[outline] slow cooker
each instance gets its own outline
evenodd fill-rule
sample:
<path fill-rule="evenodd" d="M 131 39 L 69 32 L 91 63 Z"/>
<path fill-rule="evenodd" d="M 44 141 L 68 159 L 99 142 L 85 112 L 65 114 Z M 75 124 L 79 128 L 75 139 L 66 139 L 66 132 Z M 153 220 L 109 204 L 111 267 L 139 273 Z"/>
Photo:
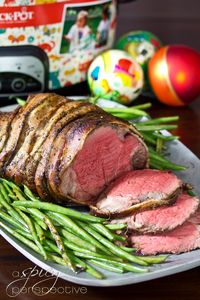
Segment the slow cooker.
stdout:
<path fill-rule="evenodd" d="M 90 0 L 0 0 L 0 97 L 5 97 L 9 95 L 26 95 L 31 92 L 41 92 L 49 90 L 55 90 L 73 86 L 78 83 L 85 81 L 87 70 L 91 62 L 97 54 L 104 51 L 112 46 L 114 41 L 116 26 L 117 7 L 119 3 L 128 2 L 132 0 L 97 0 L 99 1 Z"/>

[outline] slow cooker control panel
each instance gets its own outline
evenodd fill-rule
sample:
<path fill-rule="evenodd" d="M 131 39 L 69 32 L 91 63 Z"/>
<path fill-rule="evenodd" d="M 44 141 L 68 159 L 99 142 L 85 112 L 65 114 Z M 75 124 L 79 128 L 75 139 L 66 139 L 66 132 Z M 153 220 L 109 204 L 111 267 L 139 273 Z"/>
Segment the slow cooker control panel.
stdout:
<path fill-rule="evenodd" d="M 8 57 L 0 57 L 0 96 L 6 96 L 11 94 L 24 95 L 30 92 L 41 92 L 45 90 L 45 71 L 44 66 L 41 60 L 36 57 L 32 56 L 22 56 L 24 57 L 16 56 L 10 56 L 12 57 L 6 56 Z"/>

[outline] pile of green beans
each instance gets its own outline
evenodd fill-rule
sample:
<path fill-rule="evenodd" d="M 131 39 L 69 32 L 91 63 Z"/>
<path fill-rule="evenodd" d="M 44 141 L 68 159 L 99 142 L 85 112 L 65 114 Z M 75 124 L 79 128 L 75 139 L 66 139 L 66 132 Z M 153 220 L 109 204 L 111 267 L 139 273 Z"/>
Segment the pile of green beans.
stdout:
<path fill-rule="evenodd" d="M 136 255 L 133 249 L 126 246 L 126 238 L 122 231 L 127 229 L 125 224 L 109 224 L 108 220 L 83 213 L 53 203 L 43 202 L 30 191 L 26 186 L 20 187 L 12 182 L 4 179 L 0 179 L 0 227 L 21 242 L 42 256 L 44 260 L 52 261 L 52 262 L 66 266 L 75 272 L 85 271 L 97 279 L 102 279 L 106 276 L 94 267 L 95 266 L 117 273 L 131 272 L 138 273 L 143 273 L 148 271 L 148 266 L 153 264 L 165 262 L 167 256 L 148 257 Z M 120 241 L 121 245 L 117 245 Z"/>

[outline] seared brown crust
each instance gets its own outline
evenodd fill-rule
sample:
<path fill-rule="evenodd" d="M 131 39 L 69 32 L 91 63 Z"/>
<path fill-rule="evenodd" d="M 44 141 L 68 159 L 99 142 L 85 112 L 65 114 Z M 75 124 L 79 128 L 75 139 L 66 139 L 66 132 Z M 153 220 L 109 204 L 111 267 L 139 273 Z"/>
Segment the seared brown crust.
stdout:
<path fill-rule="evenodd" d="M 38 164 L 35 176 L 35 183 L 38 194 L 44 199 L 47 198 L 52 198 L 51 193 L 48 192 L 47 183 L 45 178 L 45 174 L 48 162 L 49 162 L 49 157 L 50 153 L 54 146 L 55 145 L 57 136 L 61 133 L 63 129 L 71 125 L 76 120 L 89 113 L 93 111 L 99 110 L 99 108 L 88 103 L 80 102 L 74 102 L 75 106 L 68 111 L 68 113 L 59 120 L 52 129 L 42 148 L 42 157 Z M 57 153 L 58 153 L 61 147 L 60 143 L 56 149 Z"/>
<path fill-rule="evenodd" d="M 47 98 L 43 103 L 39 104 L 36 108 L 32 110 L 27 118 L 23 131 L 21 133 L 18 143 L 17 148 L 10 162 L 7 166 L 5 172 L 6 177 L 12 178 L 15 182 L 19 184 L 23 182 L 24 173 L 25 165 L 26 167 L 26 162 L 39 134 L 43 129 L 48 122 L 51 117 L 56 111 L 60 106 L 68 101 L 63 97 L 55 95 L 51 95 L 53 96 Z M 34 101 L 34 98 L 31 99 Z"/>
<path fill-rule="evenodd" d="M 24 176 L 24 181 L 28 186 L 36 191 L 34 180 L 35 180 L 35 173 L 38 165 L 42 157 L 46 156 L 46 145 L 50 144 L 49 146 L 51 147 L 51 143 L 49 141 L 48 137 L 51 132 L 55 127 L 57 122 L 58 122 L 68 114 L 73 107 L 78 107 L 79 103 L 76 104 L 75 101 L 63 101 L 56 109 L 53 114 L 48 120 L 48 122 L 46 122 L 44 127 L 40 130 L 38 135 L 32 148 L 26 163 L 26 168 Z M 47 144 L 46 142 L 47 139 Z"/>
<path fill-rule="evenodd" d="M 13 114 L 14 113 L 4 113 L 0 112 L 0 152 L 4 146 L 6 140 L 8 135 L 8 128 L 9 124 L 11 121 Z"/>
<path fill-rule="evenodd" d="M 8 140 L 10 136 L 11 130 L 11 125 L 13 120 L 18 113 L 20 107 L 18 107 L 11 113 L 1 113 L 0 122 L 1 141 L 0 144 L 1 144 L 0 153 L 0 176 L 3 176 L 4 174 L 4 165 L 2 162 L 4 161 L 4 154 L 5 156 L 4 150 Z M 2 160 L 3 157 L 3 161 Z"/>
<path fill-rule="evenodd" d="M 0 175 L 11 178 L 17 183 L 22 183 L 28 185 L 32 191 L 37 192 L 44 200 L 46 197 L 66 200 L 68 196 L 74 201 L 80 203 L 82 199 L 74 199 L 72 195 L 64 195 L 60 189 L 60 183 L 62 175 L 73 162 L 88 136 L 96 129 L 104 124 L 117 129 L 121 128 L 129 133 L 135 135 L 146 150 L 146 157 L 148 156 L 148 152 L 141 136 L 132 124 L 112 116 L 95 105 L 81 101 L 76 102 L 54 94 L 45 94 L 31 95 L 24 107 L 20 107 L 13 113 L 0 114 L 0 151 Z M 78 139 L 75 149 L 74 147 L 74 139 Z M 145 163 L 144 167 L 148 167 Z"/>
<path fill-rule="evenodd" d="M 48 97 L 52 97 L 52 95 L 50 94 L 38 94 L 33 98 L 34 100 L 29 101 L 29 98 L 27 102 L 27 103 L 24 107 L 20 107 L 17 114 L 16 114 L 11 123 L 10 129 L 10 133 L 5 145 L 0 155 L 0 168 L 2 171 L 2 175 L 4 175 L 7 166 L 15 155 L 16 152 L 21 143 L 21 140 L 26 129 L 26 120 L 27 118 L 30 114 L 33 109 L 37 108 L 38 105 L 40 105 L 45 102 L 45 101 Z"/>
<path fill-rule="evenodd" d="M 104 217 L 111 219 L 126 217 L 133 214 L 133 213 L 137 213 L 143 211 L 151 209 L 154 209 L 163 206 L 167 206 L 173 204 L 182 191 L 182 186 L 178 188 L 173 192 L 174 193 L 165 198 L 161 200 L 153 199 L 149 199 L 144 201 L 137 204 L 135 204 L 128 208 L 119 212 L 107 212 L 100 210 L 96 207 L 94 206 L 90 206 L 91 212 L 94 215 Z"/>
<path fill-rule="evenodd" d="M 65 110 L 65 106 L 69 105 L 73 102 L 67 99 L 63 98 L 61 101 L 57 102 L 58 103 L 54 105 L 54 108 L 51 113 L 47 113 L 45 118 L 45 122 L 42 122 L 42 127 L 41 125 L 34 139 L 34 142 L 26 158 L 23 173 L 23 181 L 25 184 L 34 186 L 34 190 L 35 189 L 34 182 L 34 178 L 36 169 L 40 159 L 43 154 L 43 150 L 41 149 L 49 133 L 51 127 L 57 119 L 56 120 L 59 109 Z"/>

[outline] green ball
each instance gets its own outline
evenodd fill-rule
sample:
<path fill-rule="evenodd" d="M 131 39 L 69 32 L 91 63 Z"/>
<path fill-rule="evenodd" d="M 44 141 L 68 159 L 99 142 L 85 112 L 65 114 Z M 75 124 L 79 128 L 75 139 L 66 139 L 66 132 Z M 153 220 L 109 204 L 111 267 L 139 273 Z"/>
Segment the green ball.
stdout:
<path fill-rule="evenodd" d="M 145 31 L 133 31 L 124 35 L 120 38 L 119 39 L 116 44 L 116 48 L 119 49 L 127 51 L 142 67 L 144 71 L 145 74 L 147 74 L 148 64 L 149 61 L 154 55 L 157 51 L 162 45 L 162 44 L 158 37 L 157 37 L 152 33 Z"/>

